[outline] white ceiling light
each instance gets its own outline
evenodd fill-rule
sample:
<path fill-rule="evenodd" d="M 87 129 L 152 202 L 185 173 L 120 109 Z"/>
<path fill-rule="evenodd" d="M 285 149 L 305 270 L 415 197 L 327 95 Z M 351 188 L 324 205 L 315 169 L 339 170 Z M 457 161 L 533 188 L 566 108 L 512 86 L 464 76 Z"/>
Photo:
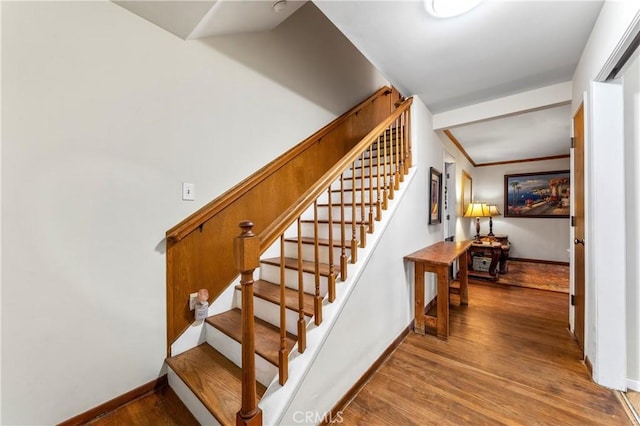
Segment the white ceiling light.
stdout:
<path fill-rule="evenodd" d="M 274 2 L 272 6 L 273 10 L 277 13 L 279 13 L 283 11 L 287 6 L 287 1 L 285 0 L 279 0 L 275 2 Z"/>
<path fill-rule="evenodd" d="M 449 18 L 464 14 L 479 5 L 483 0 L 424 0 L 426 11 L 434 17 L 443 18 Z"/>

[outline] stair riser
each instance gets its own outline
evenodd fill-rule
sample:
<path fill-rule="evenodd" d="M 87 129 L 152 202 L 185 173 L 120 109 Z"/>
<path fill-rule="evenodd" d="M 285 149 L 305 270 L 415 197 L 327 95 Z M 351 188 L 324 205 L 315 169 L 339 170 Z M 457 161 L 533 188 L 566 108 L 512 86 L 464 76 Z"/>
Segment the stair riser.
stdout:
<path fill-rule="evenodd" d="M 174 391 L 179 398 L 200 424 L 216 426 L 221 425 L 217 420 L 200 401 L 189 388 L 171 368 L 167 366 L 167 375 L 169 387 Z"/>
<path fill-rule="evenodd" d="M 359 190 L 362 188 L 362 180 L 359 176 L 355 179 L 343 179 L 343 188 L 346 190 L 350 190 L 354 187 Z M 378 179 L 376 175 L 371 178 L 365 176 L 364 181 L 364 187 L 367 191 L 371 186 L 375 190 L 377 186 Z M 340 188 L 340 181 L 338 180 L 332 183 L 332 189 L 338 191 Z M 380 183 L 381 187 L 385 184 L 385 180 L 384 176 L 380 176 Z M 388 183 L 389 179 L 387 178 L 386 182 Z"/>
<path fill-rule="evenodd" d="M 315 248 L 313 244 L 302 244 L 302 258 L 307 261 L 314 262 L 315 260 Z M 297 258 L 297 249 L 298 251 L 297 243 L 292 241 L 293 242 L 285 242 L 285 257 Z M 328 246 L 323 246 L 319 245 L 318 248 L 319 262 L 322 263 L 329 264 L 329 252 L 330 250 Z M 341 247 L 333 247 L 334 264 L 338 264 L 341 253 Z M 350 246 L 345 247 L 345 252 L 348 257 L 350 257 Z M 337 243 L 339 240 L 333 240 Z"/>
<path fill-rule="evenodd" d="M 332 211 L 332 221 L 341 221 L 342 213 L 344 212 L 345 221 L 351 221 L 353 215 L 354 217 L 352 204 L 346 204 L 343 209 L 339 206 L 332 206 L 331 213 Z M 327 221 L 329 218 L 329 206 L 318 206 L 318 221 Z M 355 216 L 357 221 L 361 221 L 362 211 L 362 205 L 356 203 L 355 210 Z M 313 213 L 305 212 L 302 216 L 302 220 L 313 220 Z M 365 216 L 364 217 L 367 221 L 371 206 L 365 204 L 364 209 Z M 375 217 L 375 205 L 373 205 L 372 211 Z"/>
<path fill-rule="evenodd" d="M 259 318 L 279 328 L 280 326 L 280 306 L 258 297 L 254 297 L 254 315 Z M 297 336 L 297 323 L 299 315 L 298 312 L 286 308 L 286 331 Z M 236 302 L 235 306 L 242 308 L 242 298 L 240 290 L 236 290 Z M 305 316 L 305 320 L 308 324 L 310 318 Z"/>
<path fill-rule="evenodd" d="M 351 178 L 355 175 L 356 177 L 360 177 L 363 173 L 363 169 L 359 166 L 359 162 L 355 170 L 351 168 L 344 172 L 344 178 Z M 364 174 L 366 178 L 371 174 L 376 178 L 378 174 L 378 166 L 373 164 L 371 172 L 369 171 L 370 167 L 367 163 L 364 168 Z M 383 173 L 382 167 L 380 167 L 380 174 L 382 177 Z M 389 168 L 387 166 L 387 173 L 389 172 Z"/>
<path fill-rule="evenodd" d="M 277 284 L 280 284 L 280 268 L 277 266 L 262 264 L 260 272 L 261 279 Z M 315 275 L 311 273 L 305 272 L 303 274 L 303 292 L 310 294 L 315 294 Z M 297 290 L 298 276 L 298 270 L 285 268 L 285 285 L 290 288 Z M 328 287 L 328 277 L 320 276 L 320 292 L 321 296 L 326 295 Z M 336 260 L 336 265 L 339 265 L 339 257 Z"/>
<path fill-rule="evenodd" d="M 358 190 L 354 191 L 344 191 L 344 200 L 345 206 L 351 206 L 353 197 L 355 197 L 356 204 L 362 203 L 362 198 L 367 205 L 370 200 L 370 195 L 375 205 L 378 201 L 382 202 L 384 195 L 384 189 L 381 187 L 379 195 L 376 187 L 371 192 L 367 191 L 362 192 Z M 332 192 L 331 196 L 333 207 L 339 206 L 341 201 L 341 196 L 340 192 Z M 318 203 L 323 205 L 328 203 L 328 196 L 324 194 L 318 199 Z"/>
<path fill-rule="evenodd" d="M 366 154 L 364 160 L 360 160 L 360 159 L 356 162 L 356 166 L 360 166 L 360 164 L 364 164 L 364 166 L 369 166 L 371 165 L 375 166 L 379 164 L 382 165 L 383 163 L 387 165 L 387 170 L 389 170 L 389 164 L 395 163 L 396 159 L 395 153 L 393 157 L 387 152 L 386 158 L 381 151 L 379 160 L 375 151 L 374 151 L 371 159 L 368 154 Z"/>
<path fill-rule="evenodd" d="M 327 223 L 318 223 L 318 238 L 323 239 L 329 239 L 329 226 L 331 226 L 333 230 L 333 240 L 339 243 L 341 242 L 342 234 L 342 224 L 335 222 L 331 224 Z M 312 238 L 314 235 L 314 223 L 306 222 L 301 224 L 302 225 L 301 230 L 303 236 Z M 352 236 L 352 223 L 345 223 L 344 231 L 345 239 L 345 245 L 348 246 L 351 244 Z M 360 224 L 356 223 L 355 227 L 356 233 L 356 239 L 359 239 L 360 231 Z"/>
<path fill-rule="evenodd" d="M 207 343 L 217 350 L 227 358 L 240 367 L 242 366 L 241 355 L 241 344 L 220 331 L 206 322 L 206 335 Z M 278 374 L 278 368 L 257 354 L 255 355 L 256 375 L 256 379 L 265 386 L 269 386 L 274 377 Z"/>

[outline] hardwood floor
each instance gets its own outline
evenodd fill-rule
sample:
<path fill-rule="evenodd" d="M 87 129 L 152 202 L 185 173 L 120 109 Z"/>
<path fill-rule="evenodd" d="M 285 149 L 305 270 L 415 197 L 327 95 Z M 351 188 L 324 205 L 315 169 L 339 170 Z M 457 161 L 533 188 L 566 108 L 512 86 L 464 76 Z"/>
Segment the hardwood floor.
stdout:
<path fill-rule="evenodd" d="M 613 392 L 592 382 L 585 366 L 579 359 L 580 351 L 567 329 L 568 294 L 509 286 L 470 284 L 469 307 L 451 306 L 451 334 L 448 341 L 442 341 L 431 335 L 421 336 L 411 333 L 347 407 L 335 418 L 336 424 L 353 425 L 581 425 L 632 425 L 621 404 Z M 197 425 L 196 421 L 168 387 L 159 394 L 152 394 L 91 422 L 92 425 Z"/>
<path fill-rule="evenodd" d="M 172 389 L 167 386 L 156 392 L 142 397 L 112 412 L 91 421 L 87 424 L 94 426 L 121 426 L 142 425 L 165 426 L 199 426 L 198 422 L 179 399 Z"/>
<path fill-rule="evenodd" d="M 584 364 L 579 360 L 580 351 L 567 329 L 568 313 L 568 294 L 523 288 L 476 285 L 470 286 L 469 307 L 451 306 L 451 334 L 448 341 L 442 341 L 430 335 L 422 336 L 411 333 L 338 417 L 346 425 L 418 425 L 494 425 L 498 424 L 521 425 L 627 425 L 631 424 L 614 392 L 592 383 Z"/>

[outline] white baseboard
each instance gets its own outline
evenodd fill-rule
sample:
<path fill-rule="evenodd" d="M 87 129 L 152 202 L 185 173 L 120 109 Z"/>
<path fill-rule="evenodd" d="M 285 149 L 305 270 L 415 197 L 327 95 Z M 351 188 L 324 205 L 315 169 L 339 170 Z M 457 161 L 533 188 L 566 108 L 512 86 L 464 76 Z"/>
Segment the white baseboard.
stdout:
<path fill-rule="evenodd" d="M 640 380 L 628 379 L 627 380 L 627 389 L 635 391 L 640 392 Z"/>

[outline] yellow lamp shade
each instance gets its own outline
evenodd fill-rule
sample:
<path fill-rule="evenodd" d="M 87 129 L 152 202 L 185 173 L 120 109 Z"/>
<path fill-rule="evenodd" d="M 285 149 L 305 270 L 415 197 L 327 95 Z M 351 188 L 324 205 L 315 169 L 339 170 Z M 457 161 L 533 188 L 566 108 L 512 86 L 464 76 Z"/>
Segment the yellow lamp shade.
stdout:
<path fill-rule="evenodd" d="M 491 216 L 489 207 L 485 203 L 479 202 L 472 202 L 468 207 L 466 212 L 464 213 L 464 217 L 489 217 Z"/>

